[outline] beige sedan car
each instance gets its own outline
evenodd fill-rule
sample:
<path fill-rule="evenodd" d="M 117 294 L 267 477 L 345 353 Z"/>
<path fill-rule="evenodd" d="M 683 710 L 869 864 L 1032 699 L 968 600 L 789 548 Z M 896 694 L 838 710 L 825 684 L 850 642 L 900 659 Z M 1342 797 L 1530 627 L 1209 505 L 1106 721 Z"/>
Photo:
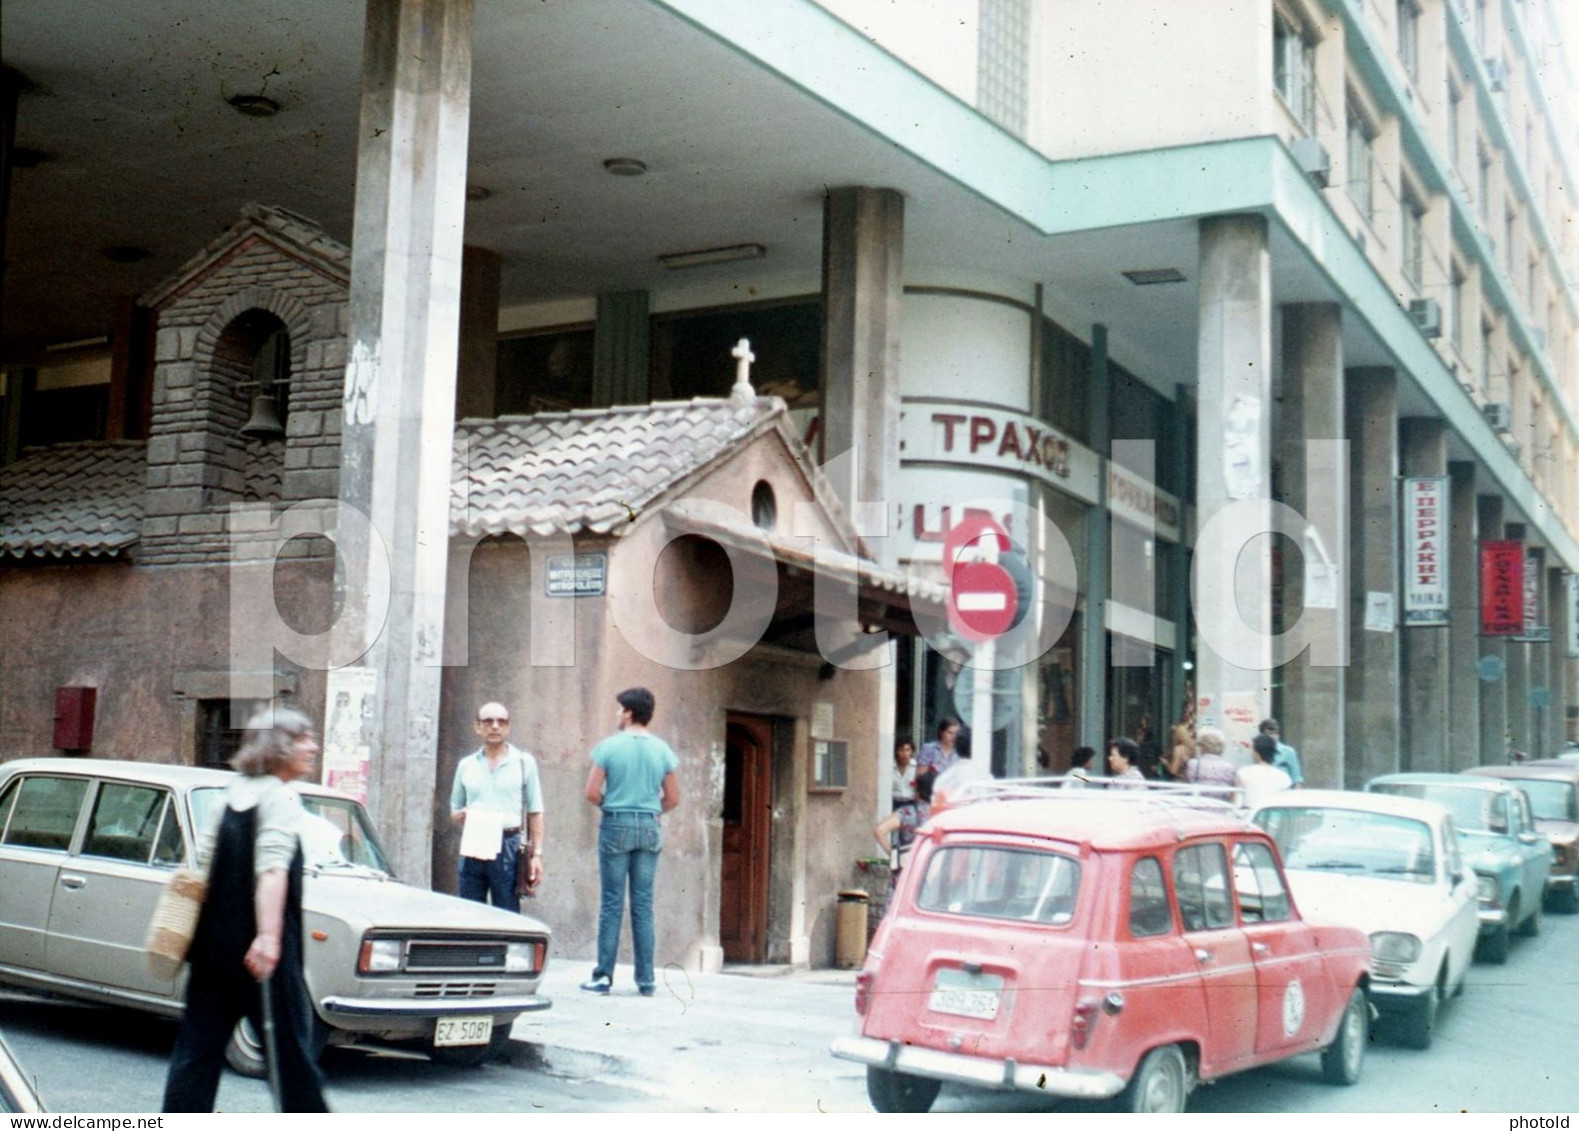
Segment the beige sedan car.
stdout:
<path fill-rule="evenodd" d="M 142 942 L 156 901 L 171 870 L 193 860 L 196 831 L 218 821 L 232 773 L 149 763 L 50 758 L 16 760 L 0 765 L 0 984 L 177 1016 L 183 1007 L 185 971 L 167 981 L 150 972 Z M 417 1044 L 439 1061 L 472 1066 L 503 1050 L 516 1016 L 551 1006 L 537 991 L 546 964 L 550 930 L 536 919 L 397 883 L 391 874 L 367 813 L 355 798 L 306 784 L 300 789 L 309 820 L 302 838 L 307 867 L 303 896 L 307 983 L 318 1015 L 317 1040 L 341 1044 L 364 1040 Z M 227 1054 L 236 1070 L 261 1076 L 264 1064 L 250 1024 L 240 1024 Z"/>

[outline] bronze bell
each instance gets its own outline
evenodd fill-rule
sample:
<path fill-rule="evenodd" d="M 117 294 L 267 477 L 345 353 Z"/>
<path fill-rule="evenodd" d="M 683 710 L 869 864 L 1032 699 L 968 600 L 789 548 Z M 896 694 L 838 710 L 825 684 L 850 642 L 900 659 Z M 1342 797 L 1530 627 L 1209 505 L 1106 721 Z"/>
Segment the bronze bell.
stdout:
<path fill-rule="evenodd" d="M 279 417 L 277 398 L 267 393 L 259 393 L 253 399 L 249 418 L 239 431 L 241 436 L 265 440 L 282 439 L 285 435 L 285 431 Z"/>

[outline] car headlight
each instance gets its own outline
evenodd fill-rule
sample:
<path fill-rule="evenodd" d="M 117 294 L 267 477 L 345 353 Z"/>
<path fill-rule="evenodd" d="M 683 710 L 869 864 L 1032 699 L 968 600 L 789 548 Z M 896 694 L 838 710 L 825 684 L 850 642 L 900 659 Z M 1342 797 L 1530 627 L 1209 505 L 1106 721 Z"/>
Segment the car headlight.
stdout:
<path fill-rule="evenodd" d="M 1498 904 L 1498 887 L 1494 878 L 1487 876 L 1478 876 L 1477 881 L 1477 897 L 1482 903 Z"/>
<path fill-rule="evenodd" d="M 380 939 L 364 938 L 360 951 L 358 962 L 358 972 L 362 974 L 392 973 L 401 970 L 403 948 L 402 941 L 398 939 Z"/>
<path fill-rule="evenodd" d="M 546 946 L 542 941 L 522 941 L 507 944 L 505 955 L 505 972 L 515 974 L 534 974 L 542 968 L 542 961 Z"/>
<path fill-rule="evenodd" d="M 1391 963 L 1411 963 L 1420 957 L 1422 946 L 1421 940 L 1416 935 L 1400 932 L 1377 932 L 1370 936 L 1373 960 Z"/>

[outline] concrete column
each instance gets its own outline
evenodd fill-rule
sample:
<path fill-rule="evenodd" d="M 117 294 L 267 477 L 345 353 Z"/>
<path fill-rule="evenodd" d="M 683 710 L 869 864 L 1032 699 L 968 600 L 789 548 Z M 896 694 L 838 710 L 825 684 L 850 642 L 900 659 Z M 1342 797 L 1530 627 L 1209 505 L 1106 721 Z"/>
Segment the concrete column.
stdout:
<path fill-rule="evenodd" d="M 378 675 L 368 799 L 398 874 L 420 888 L 429 881 L 447 562 L 449 490 L 456 383 L 471 61 L 472 0 L 367 0 L 349 310 L 350 355 L 346 379 L 340 498 L 342 509 L 364 514 L 383 544 L 343 516 L 339 527 L 341 619 L 336 632 L 367 647 L 362 661 Z M 370 607 L 368 582 L 374 557 L 388 552 L 390 587 L 388 608 Z"/>
<path fill-rule="evenodd" d="M 1342 568 L 1347 534 L 1342 514 L 1347 504 L 1347 463 L 1311 441 L 1342 441 L 1345 432 L 1340 308 L 1334 304 L 1308 304 L 1283 307 L 1282 408 L 1276 450 L 1285 453 L 1282 466 L 1283 502 L 1300 512 L 1316 529 L 1327 551 Z M 1340 597 L 1336 609 L 1306 608 L 1305 570 L 1288 569 L 1283 581 L 1283 606 L 1291 619 L 1297 613 L 1312 645 L 1282 668 L 1283 690 L 1277 716 L 1291 742 L 1299 749 L 1306 782 L 1311 787 L 1343 787 L 1346 670 L 1343 665 L 1316 663 L 1347 631 L 1348 608 Z"/>
<path fill-rule="evenodd" d="M 1110 595 L 1111 518 L 1107 505 L 1107 475 L 1099 476 L 1098 498 L 1087 514 L 1086 551 L 1081 580 L 1084 591 L 1084 611 L 1080 624 L 1077 665 L 1078 694 L 1077 729 L 1081 744 L 1096 748 L 1099 760 L 1105 759 L 1104 744 L 1107 737 L 1106 696 L 1109 672 L 1106 621 L 1106 608 Z M 1106 326 L 1097 324 L 1092 327 L 1088 420 L 1089 444 L 1105 460 L 1111 453 L 1110 381 Z"/>
<path fill-rule="evenodd" d="M 1498 761 L 1506 761 L 1508 748 L 1528 753 L 1532 749 L 1531 716 L 1529 693 L 1531 685 L 1530 672 L 1530 643 L 1516 638 L 1508 641 L 1507 744 Z M 1521 523 L 1507 523 L 1504 537 L 1510 540 L 1523 540 L 1527 538 L 1527 527 Z M 1527 557 L 1530 547 L 1526 545 L 1525 552 Z"/>
<path fill-rule="evenodd" d="M 1503 636 L 1479 636 L 1479 669 L 1481 681 L 1480 702 L 1481 724 L 1478 764 L 1501 764 L 1505 762 L 1509 741 L 1508 731 L 1509 701 L 1508 662 L 1513 646 Z M 1503 499 L 1498 495 L 1481 495 L 1477 501 L 1478 527 L 1483 540 L 1498 540 L 1503 534 Z M 1477 543 L 1477 602 L 1480 593 Z M 1477 614 L 1476 630 L 1479 634 L 1479 619 Z"/>
<path fill-rule="evenodd" d="M 1569 629 L 1564 572 L 1554 566 L 1546 571 L 1547 582 L 1546 601 L 1552 636 L 1550 644 L 1546 646 L 1548 674 L 1546 683 L 1550 701 L 1545 712 L 1543 757 L 1555 757 L 1562 752 L 1565 742 L 1565 725 L 1568 702 L 1568 687 L 1566 651 Z"/>
<path fill-rule="evenodd" d="M 1260 536 L 1238 553 L 1237 530 L 1268 530 L 1271 495 L 1271 287 L 1266 219 L 1258 214 L 1207 218 L 1200 222 L 1196 503 L 1200 527 L 1192 587 L 1199 637 L 1197 656 L 1197 723 L 1222 726 L 1226 709 L 1244 711 L 1253 723 L 1269 714 L 1271 705 L 1271 538 Z M 1229 506 L 1247 503 L 1261 508 L 1260 518 L 1245 517 L 1227 529 L 1215 550 L 1206 536 L 1208 525 Z M 1256 638 L 1230 657 L 1222 653 L 1225 631 L 1238 620 Z M 1248 750 L 1229 750 L 1238 762 L 1248 761 Z"/>
<path fill-rule="evenodd" d="M 497 252 L 476 246 L 465 246 L 463 253 L 460 292 L 460 326 L 455 413 L 456 419 L 493 417 L 496 413 L 497 359 L 501 258 Z"/>
<path fill-rule="evenodd" d="M 597 298 L 593 367 L 593 404 L 600 407 L 647 403 L 651 398 L 650 357 L 650 295 L 646 290 L 600 294 Z"/>
<path fill-rule="evenodd" d="M 1451 546 L 1449 552 L 1449 713 L 1448 772 L 1458 772 L 1478 763 L 1481 746 L 1481 685 L 1477 667 L 1479 655 L 1479 544 L 1475 463 L 1466 461 L 1450 463 Z"/>
<path fill-rule="evenodd" d="M 1404 626 L 1400 616 L 1402 677 L 1399 690 L 1402 701 L 1401 768 L 1416 771 L 1440 772 L 1448 769 L 1450 625 Z M 1406 418 L 1400 422 L 1402 472 L 1405 477 L 1445 476 L 1447 472 L 1447 426 L 1443 420 L 1432 418 Z M 1445 562 L 1448 548 L 1444 545 L 1440 551 Z M 1447 562 L 1451 582 L 1451 561 Z"/>
<path fill-rule="evenodd" d="M 1159 552 L 1167 559 L 1170 587 L 1164 614 L 1176 626 L 1176 641 L 1171 663 L 1169 697 L 1165 704 L 1166 713 L 1161 721 L 1170 724 L 1184 720 L 1186 703 L 1193 698 L 1194 687 L 1192 645 L 1194 631 L 1189 588 L 1189 557 L 1183 529 L 1177 542 L 1159 544 Z M 1182 501 L 1188 494 L 1185 486 L 1191 459 L 1185 443 L 1189 433 L 1187 388 L 1176 384 L 1170 415 L 1170 447 L 1172 470 L 1171 480 Z M 1166 727 L 1159 726 L 1165 751 L 1171 747 L 1171 740 Z"/>
<path fill-rule="evenodd" d="M 886 529 L 892 533 L 899 516 L 893 486 L 898 469 L 900 326 L 903 288 L 904 198 L 894 189 L 842 187 L 828 190 L 825 196 L 823 246 L 823 321 L 821 411 L 821 459 L 830 466 L 835 491 L 853 515 L 855 502 L 882 503 L 886 508 Z M 868 543 L 884 565 L 897 565 L 897 539 L 879 536 Z M 844 454 L 853 452 L 854 460 L 835 463 Z"/>
<path fill-rule="evenodd" d="M 1346 373 L 1345 413 L 1353 468 L 1350 485 L 1349 598 L 1351 662 L 1347 675 L 1345 785 L 1359 789 L 1372 777 L 1398 769 L 1401 734 L 1397 616 L 1399 566 L 1397 378 L 1393 370 L 1385 368 L 1357 368 Z M 1394 611 L 1390 619 L 1374 628 L 1366 628 L 1367 609 L 1373 595 L 1383 595 Z"/>

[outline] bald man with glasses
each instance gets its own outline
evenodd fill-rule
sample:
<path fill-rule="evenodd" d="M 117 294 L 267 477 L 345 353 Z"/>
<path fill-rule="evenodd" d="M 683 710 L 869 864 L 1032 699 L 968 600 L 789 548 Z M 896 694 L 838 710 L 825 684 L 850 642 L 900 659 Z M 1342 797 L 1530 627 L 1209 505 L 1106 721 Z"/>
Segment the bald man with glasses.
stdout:
<path fill-rule="evenodd" d="M 478 709 L 474 727 L 483 745 L 457 764 L 451 795 L 451 820 L 464 828 L 468 819 L 500 824 L 498 853 L 491 859 L 461 855 L 457 891 L 460 897 L 519 913 L 521 899 L 517 887 L 519 853 L 529 851 L 527 882 L 533 888 L 541 881 L 544 822 L 540 781 L 535 757 L 507 742 L 510 725 L 509 712 L 501 703 L 488 702 Z M 524 828 L 528 836 L 525 846 L 520 838 Z"/>

